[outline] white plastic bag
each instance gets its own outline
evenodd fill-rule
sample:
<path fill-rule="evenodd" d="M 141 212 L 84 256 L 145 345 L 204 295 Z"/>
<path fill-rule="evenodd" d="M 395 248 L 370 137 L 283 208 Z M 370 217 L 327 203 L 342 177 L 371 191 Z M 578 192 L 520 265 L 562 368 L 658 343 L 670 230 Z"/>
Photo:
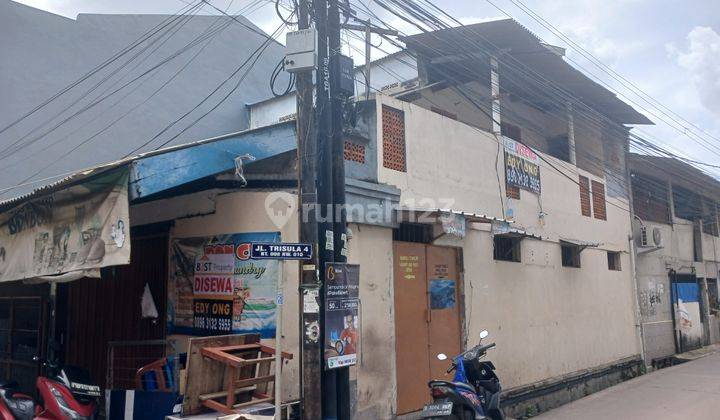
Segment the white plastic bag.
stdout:
<path fill-rule="evenodd" d="M 153 297 L 148 284 L 146 283 L 142 297 L 141 302 L 141 316 L 143 319 L 148 318 L 157 319 L 159 316 Z"/>

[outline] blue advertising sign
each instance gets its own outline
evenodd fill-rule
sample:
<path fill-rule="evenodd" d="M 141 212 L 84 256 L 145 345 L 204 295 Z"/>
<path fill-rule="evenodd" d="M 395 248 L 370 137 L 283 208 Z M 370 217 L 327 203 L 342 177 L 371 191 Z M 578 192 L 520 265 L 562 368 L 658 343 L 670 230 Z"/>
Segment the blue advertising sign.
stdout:
<path fill-rule="evenodd" d="M 312 254 L 313 248 L 311 244 L 307 243 L 253 243 L 251 250 L 251 258 L 256 259 L 296 260 L 308 260 L 312 258 Z"/>

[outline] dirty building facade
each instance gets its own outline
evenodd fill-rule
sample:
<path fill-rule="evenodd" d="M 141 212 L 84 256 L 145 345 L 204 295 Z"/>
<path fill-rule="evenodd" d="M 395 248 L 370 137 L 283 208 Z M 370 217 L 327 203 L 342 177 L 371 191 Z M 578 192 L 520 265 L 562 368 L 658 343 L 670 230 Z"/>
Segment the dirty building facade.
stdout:
<path fill-rule="evenodd" d="M 396 195 L 399 207 L 388 226 L 369 226 L 368 216 L 350 207 L 349 261 L 361 263 L 361 298 L 363 309 L 361 359 L 353 374 L 357 384 L 357 418 L 386 418 L 419 410 L 428 399 L 427 380 L 445 376 L 445 366 L 434 358 L 437 353 L 455 354 L 476 343 L 480 330 L 488 329 L 498 350 L 490 354 L 507 391 L 504 399 L 508 414 L 517 416 L 549 408 L 636 375 L 642 362 L 629 234 L 631 222 L 625 162 L 628 124 L 646 124 L 651 122 L 563 61 L 562 50 L 544 44 L 516 22 L 504 20 L 404 38 L 413 55 L 400 54 L 373 62 L 374 93 L 369 100 L 356 101 L 356 122 L 345 141 L 346 175 Z M 250 124 L 255 127 L 292 118 L 294 97 L 286 96 L 250 105 Z M 514 73 L 509 63 L 519 61 L 547 83 L 557 84 L 585 101 L 554 97 L 537 80 Z M 478 49 L 458 42 L 488 42 L 504 51 L 494 57 L 466 53 Z M 461 234 L 449 226 L 448 217 L 463 226 Z M 390 78 L 407 72 L 416 75 L 403 80 Z"/>
<path fill-rule="evenodd" d="M 446 377 L 447 366 L 434 358 L 438 352 L 453 355 L 476 343 L 480 330 L 488 330 L 497 347 L 490 355 L 503 382 L 507 415 L 518 416 L 542 411 L 620 381 L 639 372 L 643 350 L 634 277 L 631 207 L 626 165 L 628 125 L 650 123 L 645 117 L 563 61 L 563 50 L 545 44 L 515 21 L 503 20 L 405 38 L 411 54 L 397 54 L 374 63 L 374 94 L 354 103 L 354 117 L 345 139 L 346 188 L 348 196 L 348 262 L 360 264 L 361 338 L 357 365 L 351 369 L 356 419 L 390 418 L 418 410 L 430 399 L 427 380 Z M 133 253 L 128 265 L 103 268 L 100 279 L 85 279 L 60 287 L 58 296 L 69 315 L 57 327 L 66 336 L 65 351 L 101 378 L 109 374 L 103 358 L 116 341 L 154 340 L 173 341 L 173 351 L 184 352 L 191 334 L 175 327 L 179 299 L 172 250 L 184 241 L 231 234 L 270 235 L 284 242 L 298 241 L 294 96 L 285 96 L 253 104 L 246 111 L 250 130 L 153 152 L 121 163 L 128 166 L 129 240 Z M 80 351 L 80 326 L 101 328 L 103 305 L 128 287 L 128 313 L 116 315 L 118 326 L 144 325 L 135 335 L 103 335 L 93 341 L 99 356 L 88 360 Z M 286 298 L 283 350 L 300 355 L 299 299 Z M 283 394 L 288 401 L 300 399 L 300 360 L 296 357 L 284 366 Z M 281 262 L 285 296 L 297 296 L 299 268 L 297 262 Z M 147 283 L 158 305 L 158 318 L 140 318 L 138 297 Z M 46 299 L 49 287 L 7 284 L 17 298 L 29 292 Z M 73 303 L 91 305 L 94 317 L 68 312 Z M 236 157 L 251 153 L 257 160 L 239 166 Z M 485 42 L 496 55 L 481 53 L 477 44 Z M 567 95 L 552 94 L 547 84 L 560 86 Z M 532 72 L 517 72 L 518 64 Z"/>
<path fill-rule="evenodd" d="M 719 341 L 717 277 L 718 273 L 718 211 L 719 185 L 716 180 L 688 164 L 675 159 L 631 154 L 628 158 L 634 210 L 633 235 L 635 243 L 637 283 L 642 325 L 645 359 L 648 365 L 662 366 L 668 364 L 673 355 Z"/>

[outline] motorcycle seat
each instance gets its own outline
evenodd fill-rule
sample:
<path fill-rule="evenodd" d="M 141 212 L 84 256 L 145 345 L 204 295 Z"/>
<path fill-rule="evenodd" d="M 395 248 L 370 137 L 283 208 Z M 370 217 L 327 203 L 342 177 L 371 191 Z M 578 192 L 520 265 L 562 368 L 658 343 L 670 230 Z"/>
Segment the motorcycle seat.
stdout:
<path fill-rule="evenodd" d="M 434 380 L 429 382 L 428 386 L 432 388 L 432 387 L 437 386 L 445 386 L 449 387 L 462 388 L 468 391 L 475 393 L 476 391 L 474 387 L 468 384 L 461 382 L 455 382 L 439 380 Z"/>
<path fill-rule="evenodd" d="M 13 414 L 16 420 L 33 420 L 35 413 L 35 402 L 30 396 L 16 392 L 16 390 L 4 388 L 0 390 L 0 396 L 6 405 Z"/>

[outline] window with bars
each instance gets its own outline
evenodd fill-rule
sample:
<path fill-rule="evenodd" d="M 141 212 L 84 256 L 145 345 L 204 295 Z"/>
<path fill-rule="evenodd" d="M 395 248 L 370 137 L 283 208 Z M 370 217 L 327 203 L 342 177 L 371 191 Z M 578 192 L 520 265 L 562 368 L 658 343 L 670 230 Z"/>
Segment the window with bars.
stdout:
<path fill-rule="evenodd" d="M 668 186 L 664 181 L 657 180 L 653 178 L 638 174 L 631 174 L 631 180 L 634 211 L 641 220 L 668 224 L 671 223 L 671 217 L 669 201 Z"/>
<path fill-rule="evenodd" d="M 606 208 L 605 187 L 603 183 L 594 180 L 591 182 L 592 186 L 592 200 L 593 214 L 596 219 L 607 220 Z"/>
<path fill-rule="evenodd" d="M 608 251 L 607 254 L 608 265 L 608 269 L 614 271 L 621 271 L 621 253 L 619 252 L 614 252 Z"/>
<path fill-rule="evenodd" d="M 383 166 L 389 169 L 404 172 L 406 171 L 406 155 L 405 132 L 405 124 L 403 111 L 399 110 L 383 105 L 382 112 Z"/>
<path fill-rule="evenodd" d="M 692 221 L 701 217 L 702 213 L 701 199 L 699 195 L 694 192 L 681 187 L 672 185 L 673 195 L 674 212 L 676 217 Z"/>
<path fill-rule="evenodd" d="M 433 240 L 433 225 L 427 224 L 401 222 L 398 228 L 393 229 L 393 240 L 396 241 L 413 242 L 420 243 L 431 244 Z"/>
<path fill-rule="evenodd" d="M 582 249 L 580 246 L 569 244 L 561 244 L 561 258 L 562 266 L 567 267 L 581 268 L 581 258 L 580 256 Z"/>
<path fill-rule="evenodd" d="M 718 222 L 717 203 L 714 201 L 703 197 L 703 214 L 702 218 L 703 222 L 703 232 L 715 236 L 719 236 L 718 227 Z"/>
<path fill-rule="evenodd" d="M 512 236 L 495 235 L 493 238 L 493 255 L 495 260 L 515 262 L 521 262 L 521 238 Z"/>
<path fill-rule="evenodd" d="M 522 133 L 520 127 L 516 126 L 516 125 L 505 122 L 501 122 L 501 135 L 512 139 L 518 141 L 522 141 Z"/>
<path fill-rule="evenodd" d="M 579 178 L 579 188 L 580 194 L 581 214 L 587 217 L 591 217 L 590 191 L 589 180 L 587 177 L 581 175 Z"/>
<path fill-rule="evenodd" d="M 346 160 L 355 162 L 363 164 L 365 163 L 365 146 L 361 144 L 358 144 L 346 141 L 344 143 L 344 159 Z"/>

